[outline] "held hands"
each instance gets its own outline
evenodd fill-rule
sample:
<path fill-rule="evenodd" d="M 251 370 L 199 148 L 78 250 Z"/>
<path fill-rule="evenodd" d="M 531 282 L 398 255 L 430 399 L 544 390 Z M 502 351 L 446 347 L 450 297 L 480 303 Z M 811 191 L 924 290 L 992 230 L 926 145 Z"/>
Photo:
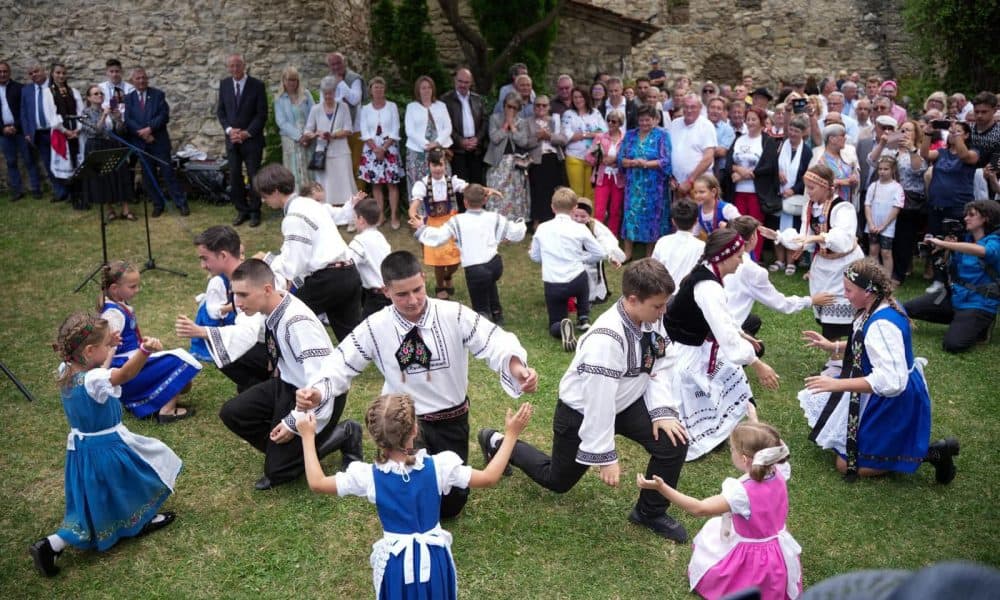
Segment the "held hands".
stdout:
<path fill-rule="evenodd" d="M 519 383 L 522 392 L 529 393 L 533 393 L 537 390 L 538 378 L 537 372 L 532 368 L 526 366 L 517 357 L 512 357 L 510 364 L 510 373 Z"/>
<path fill-rule="evenodd" d="M 415 230 L 420 228 L 423 224 L 423 218 L 414 215 L 409 218 L 408 222 L 409 226 Z"/>
<path fill-rule="evenodd" d="M 605 484 L 611 487 L 618 487 L 620 476 L 620 468 L 617 462 L 608 465 L 604 465 L 599 467 L 600 478 Z"/>
<path fill-rule="evenodd" d="M 296 435 L 281 422 L 279 422 L 270 433 L 269 437 L 271 441 L 277 444 L 284 444 L 290 442 Z"/>
<path fill-rule="evenodd" d="M 533 407 L 529 402 L 524 402 L 515 413 L 509 407 L 506 412 L 505 423 L 505 436 L 509 436 L 518 437 L 527 426 L 533 413 Z"/>
<path fill-rule="evenodd" d="M 158 352 L 163 350 L 163 345 L 161 341 L 157 338 L 151 337 L 144 337 L 142 340 L 141 345 L 147 350 L 151 352 Z"/>
<path fill-rule="evenodd" d="M 681 442 L 686 443 L 690 440 L 688 434 L 683 424 L 677 419 L 662 419 L 652 422 L 652 431 L 654 440 L 658 440 L 659 433 L 661 431 L 668 436 L 674 446 L 676 446 Z"/>
<path fill-rule="evenodd" d="M 314 437 L 316 432 L 316 418 L 314 413 L 304 413 L 306 414 L 296 415 L 296 426 L 302 438 L 305 439 Z"/>
<path fill-rule="evenodd" d="M 319 405 L 321 398 L 320 392 L 315 388 L 301 388 L 296 390 L 296 410 L 304 412 L 314 409 Z"/>

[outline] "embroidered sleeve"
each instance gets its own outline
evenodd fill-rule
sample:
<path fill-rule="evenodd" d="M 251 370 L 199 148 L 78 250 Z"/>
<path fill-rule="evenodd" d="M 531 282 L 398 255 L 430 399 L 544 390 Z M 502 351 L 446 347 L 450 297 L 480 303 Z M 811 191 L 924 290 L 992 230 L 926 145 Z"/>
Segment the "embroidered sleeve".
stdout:
<path fill-rule="evenodd" d="M 463 465 L 462 460 L 455 452 L 445 451 L 432 456 L 437 479 L 439 493 L 443 495 L 448 494 L 454 488 L 468 489 L 472 469 L 469 465 Z"/>
<path fill-rule="evenodd" d="M 726 500 L 729 505 L 732 513 L 739 515 L 745 519 L 749 519 L 751 515 L 751 508 L 748 496 L 742 482 L 733 478 L 726 478 L 722 485 L 722 495 Z"/>
<path fill-rule="evenodd" d="M 282 230 L 283 240 L 280 253 L 271 257 L 269 264 L 274 273 L 284 279 L 292 281 L 307 275 L 309 258 L 313 250 L 313 236 L 317 227 L 315 223 L 304 215 L 291 213 L 282 220 Z"/>
<path fill-rule="evenodd" d="M 95 368 L 88 371 L 84 377 L 84 382 L 85 390 L 92 399 L 99 404 L 105 404 L 109 397 L 121 398 L 121 386 L 112 385 L 110 381 L 111 369 Z"/>
<path fill-rule="evenodd" d="M 623 366 L 627 363 L 624 347 L 615 340 L 613 336 L 601 335 L 600 330 L 589 333 L 577 349 L 576 374 L 582 380 L 578 388 L 585 390 L 583 420 L 578 434 L 581 441 L 576 457 L 576 462 L 587 465 L 605 465 L 617 462 L 618 458 L 615 446 L 615 432 L 616 402 Z"/>
<path fill-rule="evenodd" d="M 521 392 L 520 384 L 510 373 L 509 365 L 511 358 L 517 357 L 524 365 L 528 364 L 527 353 L 515 335 L 499 327 L 470 309 L 458 305 L 456 316 L 462 336 L 463 343 L 475 358 L 484 360 L 492 370 L 500 375 L 501 385 L 504 391 L 513 398 L 520 398 Z"/>
<path fill-rule="evenodd" d="M 373 472 L 373 466 L 368 463 L 357 461 L 351 463 L 345 471 L 336 473 L 335 478 L 338 496 L 358 496 L 367 498 L 369 502 L 374 504 L 376 500 Z"/>
<path fill-rule="evenodd" d="M 317 432 L 323 431 L 331 419 L 334 401 L 333 386 L 329 376 L 329 368 L 332 362 L 333 347 L 328 335 L 320 322 L 312 316 L 296 315 L 287 319 L 279 334 L 285 337 L 286 344 L 294 355 L 290 358 L 302 366 L 305 383 L 304 387 L 316 388 L 320 393 L 320 401 L 314 412 L 317 421 L 316 428 Z M 293 410 L 282 421 L 293 432 L 298 433 L 295 418 L 297 411 Z"/>
<path fill-rule="evenodd" d="M 222 368 L 236 361 L 257 344 L 263 331 L 265 319 L 261 313 L 250 316 L 243 313 L 238 313 L 234 325 L 215 327 L 207 327 L 206 345 L 217 367 Z"/>

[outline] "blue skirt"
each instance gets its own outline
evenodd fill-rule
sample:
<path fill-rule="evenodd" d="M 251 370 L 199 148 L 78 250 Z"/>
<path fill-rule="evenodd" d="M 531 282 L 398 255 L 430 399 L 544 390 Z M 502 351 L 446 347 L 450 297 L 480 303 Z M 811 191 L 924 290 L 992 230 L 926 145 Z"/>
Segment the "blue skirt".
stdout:
<path fill-rule="evenodd" d="M 915 472 L 927 455 L 931 424 L 930 400 L 924 379 L 916 368 L 910 371 L 907 389 L 900 396 L 885 398 L 872 393 L 862 414 L 858 434 L 858 466 L 909 473 Z"/>
<path fill-rule="evenodd" d="M 431 546 L 428 547 L 431 565 L 430 580 L 426 582 L 419 582 L 420 553 L 414 548 L 415 557 L 410 557 L 406 551 L 390 558 L 386 564 L 378 596 L 379 600 L 452 600 L 457 598 L 456 574 L 449 548 Z M 412 561 L 416 581 L 408 585 L 404 583 L 404 561 Z"/>
<path fill-rule="evenodd" d="M 121 402 L 136 418 L 144 418 L 157 412 L 193 380 L 202 367 L 198 361 L 184 350 L 177 349 L 169 351 L 155 353 L 151 355 L 137 376 L 122 386 Z M 124 357 L 116 357 L 112 362 L 112 367 L 119 368 L 128 360 Z"/>
<path fill-rule="evenodd" d="M 196 325 L 215 327 L 229 325 L 235 323 L 235 313 L 229 313 L 224 319 L 213 319 L 208 315 L 205 302 L 201 302 L 194 321 Z M 202 362 L 215 363 L 208 349 L 207 340 L 200 338 L 191 338 L 190 354 Z"/>

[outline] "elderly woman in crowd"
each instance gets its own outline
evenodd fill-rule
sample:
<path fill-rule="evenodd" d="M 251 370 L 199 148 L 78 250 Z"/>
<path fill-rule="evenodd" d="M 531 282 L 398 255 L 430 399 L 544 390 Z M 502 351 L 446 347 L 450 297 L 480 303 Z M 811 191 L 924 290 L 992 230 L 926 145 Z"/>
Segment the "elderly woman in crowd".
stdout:
<path fill-rule="evenodd" d="M 827 118 L 827 124 L 822 131 L 823 145 L 813 149 L 813 155 L 809 165 L 823 164 L 833 172 L 835 192 L 837 196 L 852 203 L 857 211 L 858 208 L 858 194 L 860 178 L 860 167 L 855 147 L 847 143 L 846 136 L 846 130 L 843 125 L 835 120 L 833 115 L 840 116 L 836 113 L 828 113 Z"/>
<path fill-rule="evenodd" d="M 765 220 L 764 206 L 769 207 L 770 213 L 780 209 L 778 165 L 778 140 L 764 134 L 763 130 L 767 117 L 763 109 L 752 107 L 747 109 L 745 120 L 748 134 L 737 137 L 729 150 L 721 184 L 723 188 L 723 197 L 734 204 L 741 215 L 751 215 L 763 224 Z M 763 238 L 759 235 L 756 247 L 750 248 L 756 261 L 760 262 Z"/>
<path fill-rule="evenodd" d="M 120 142 L 111 138 L 107 133 L 111 132 L 119 136 L 124 136 L 126 132 L 121 106 L 103 106 L 104 94 L 101 85 L 93 85 L 87 90 L 86 99 L 87 105 L 82 114 L 79 139 L 85 156 L 99 150 L 120 149 L 125 147 Z M 130 212 L 128 203 L 133 197 L 133 187 L 127 161 L 123 161 L 110 173 L 90 176 L 83 179 L 84 201 L 89 204 L 106 204 L 108 208 L 106 217 L 109 222 L 118 218 L 114 208 L 117 203 L 122 203 L 122 218 L 135 221 L 136 217 Z"/>
<path fill-rule="evenodd" d="M 617 157 L 624 137 L 624 128 L 625 114 L 618 110 L 613 110 L 605 117 L 609 132 L 602 132 L 595 137 L 587 158 L 594 171 L 593 177 L 594 187 L 594 218 L 605 224 L 614 235 L 619 236 L 624 202 L 624 175 L 618 165 Z"/>
<path fill-rule="evenodd" d="M 275 119 L 281 138 L 283 165 L 292 172 L 298 189 L 306 182 L 311 180 L 307 167 L 312 153 L 311 143 L 303 137 L 308 118 L 314 103 L 311 93 L 301 86 L 299 71 L 293 66 L 286 66 L 281 73 L 281 88 L 274 103 Z"/>
<path fill-rule="evenodd" d="M 327 203 L 333 206 L 350 205 L 351 197 L 357 192 L 348 140 L 353 130 L 349 108 L 344 102 L 335 100 L 335 92 L 338 81 L 334 76 L 326 76 L 321 81 L 320 86 L 322 101 L 313 106 L 309 114 L 303 136 L 307 142 L 316 141 L 316 150 L 325 152 L 325 168 L 316 172 L 316 179 L 324 186 Z M 339 213 L 337 225 L 348 225 L 348 231 L 353 229 L 353 211 L 345 210 Z"/>
<path fill-rule="evenodd" d="M 452 127 L 450 117 L 445 104 L 437 99 L 434 80 L 427 76 L 419 76 L 414 84 L 414 100 L 407 104 L 404 119 L 404 130 L 407 137 L 406 146 L 407 150 L 405 167 L 407 176 L 408 188 L 412 189 L 416 182 L 430 174 L 426 154 L 429 150 L 449 148 L 452 143 Z"/>
<path fill-rule="evenodd" d="M 623 247 L 627 260 L 631 258 L 634 242 L 645 242 L 647 256 L 651 254 L 656 240 L 670 230 L 668 182 L 672 172 L 670 159 L 671 147 L 668 131 L 655 126 L 659 117 L 658 111 L 651 105 L 642 105 L 637 109 L 638 127 L 627 132 L 618 155 L 618 165 L 625 170 L 625 193 L 623 223 L 620 236 L 624 239 Z"/>
<path fill-rule="evenodd" d="M 359 177 L 372 186 L 373 194 L 379 208 L 379 226 L 384 222 L 385 187 L 388 194 L 390 209 L 390 224 L 394 230 L 400 228 L 399 213 L 399 196 L 398 183 L 403 179 L 404 173 L 399 150 L 400 124 L 397 104 L 386 99 L 386 83 L 382 77 L 373 77 L 369 84 L 371 102 L 362 107 L 360 115 L 360 136 L 363 143 L 362 155 L 359 166 Z"/>
<path fill-rule="evenodd" d="M 47 125 L 52 131 L 52 149 L 50 159 L 52 175 L 63 182 L 70 191 L 73 207 L 82 210 L 90 207 L 82 196 L 77 185 L 71 184 L 69 180 L 80 163 L 79 129 L 76 120 L 66 117 L 82 114 L 85 107 L 80 93 L 69 85 L 66 66 L 60 63 L 54 63 L 51 68 L 48 87 L 43 90 L 43 112 Z M 61 156 L 56 150 L 60 143 L 60 138 L 66 142 L 66 156 Z"/>
<path fill-rule="evenodd" d="M 529 135 L 529 120 L 520 116 L 523 107 L 520 94 L 511 91 L 504 99 L 503 112 L 491 115 L 489 126 L 489 144 L 484 157 L 484 162 L 490 166 L 487 172 L 487 186 L 500 192 L 502 197 L 490 196 L 486 207 L 510 219 L 529 218 L 529 195 L 527 169 L 531 160 L 525 153 L 539 143 Z"/>
<path fill-rule="evenodd" d="M 538 141 L 531 151 L 531 165 L 528 171 L 530 194 L 530 220 L 533 227 L 554 217 L 551 207 L 552 196 L 556 188 L 567 185 L 563 149 L 566 143 L 566 138 L 561 131 L 561 119 L 550 114 L 550 98 L 545 95 L 537 95 L 534 104 L 534 117 L 528 121 L 528 138 Z"/>
<path fill-rule="evenodd" d="M 925 114 L 928 110 L 935 109 L 939 111 L 945 111 L 948 105 L 948 98 L 944 91 L 935 91 L 927 97 L 923 104 L 923 111 Z"/>
<path fill-rule="evenodd" d="M 571 108 L 562 114 L 562 130 L 568 141 L 565 151 L 566 155 L 565 163 L 569 186 L 578 196 L 593 199 L 592 169 L 585 159 L 594 137 L 608 129 L 603 117 L 593 106 L 589 92 L 585 87 L 577 86 L 571 92 Z"/>
<path fill-rule="evenodd" d="M 808 118 L 802 113 L 792 117 L 787 129 L 787 137 L 781 144 L 778 157 L 778 173 L 781 197 L 785 199 L 797 197 L 802 201 L 796 204 L 799 210 L 796 214 L 786 211 L 784 201 L 779 223 L 779 230 L 793 229 L 797 231 L 801 223 L 801 210 L 805 203 L 805 190 L 803 177 L 812 159 L 812 150 L 804 139 L 810 127 Z M 786 275 L 793 275 L 796 271 L 795 261 L 790 259 L 792 253 L 780 244 L 775 244 L 775 262 L 768 268 L 772 273 L 783 269 Z M 787 202 L 789 209 L 793 207 Z"/>

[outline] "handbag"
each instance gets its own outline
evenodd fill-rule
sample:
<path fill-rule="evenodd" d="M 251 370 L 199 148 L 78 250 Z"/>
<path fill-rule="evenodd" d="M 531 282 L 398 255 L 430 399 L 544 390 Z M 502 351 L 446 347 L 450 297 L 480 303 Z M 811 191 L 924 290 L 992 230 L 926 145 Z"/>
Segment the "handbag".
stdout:
<path fill-rule="evenodd" d="M 782 212 L 794 216 L 801 216 L 802 214 L 803 208 L 806 202 L 806 197 L 803 195 L 792 195 L 794 196 L 787 197 L 782 200 Z"/>
<path fill-rule="evenodd" d="M 326 152 L 330 142 L 325 143 L 322 149 L 317 148 L 314 151 L 307 166 L 307 170 L 317 171 L 321 171 L 325 170 Z M 334 125 L 339 109 L 340 103 L 337 101 L 333 118 L 331 120 L 329 132 L 332 133 Z"/>
<path fill-rule="evenodd" d="M 920 192 L 904 190 L 904 205 L 903 210 L 912 211 L 923 211 L 927 202 L 927 196 Z"/>

